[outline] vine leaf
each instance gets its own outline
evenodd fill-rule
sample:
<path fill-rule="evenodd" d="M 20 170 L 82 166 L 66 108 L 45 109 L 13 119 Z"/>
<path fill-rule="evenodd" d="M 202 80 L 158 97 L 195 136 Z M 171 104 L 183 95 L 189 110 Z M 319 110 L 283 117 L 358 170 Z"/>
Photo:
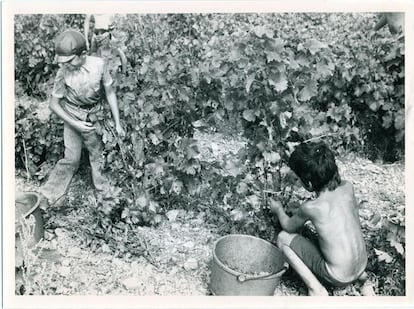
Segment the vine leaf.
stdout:
<path fill-rule="evenodd" d="M 245 198 L 246 202 L 255 208 L 258 208 L 260 205 L 260 199 L 257 195 L 253 194 L 251 195 L 250 195 Z"/>
<path fill-rule="evenodd" d="M 280 161 L 281 159 L 281 157 L 279 153 L 275 152 L 264 152 L 263 155 L 266 161 L 273 163 L 276 163 Z"/>
<path fill-rule="evenodd" d="M 304 45 L 304 47 L 305 47 L 309 50 L 312 55 L 313 55 L 317 54 L 315 53 L 326 47 L 326 44 L 323 43 L 315 39 L 310 39 L 312 40 L 308 40 Z"/>
<path fill-rule="evenodd" d="M 230 175 L 234 177 L 236 177 L 241 174 L 243 173 L 243 168 L 242 164 L 238 161 L 234 160 L 227 160 L 225 166 L 225 168 Z"/>
<path fill-rule="evenodd" d="M 299 93 L 299 99 L 302 101 L 307 101 L 317 94 L 317 82 L 313 80 L 308 80 L 308 81 Z"/>
<path fill-rule="evenodd" d="M 173 182 L 171 186 L 170 192 L 173 192 L 177 194 L 181 194 L 179 193 L 181 192 L 183 187 L 183 183 L 181 181 L 177 180 L 173 181 Z"/>
<path fill-rule="evenodd" d="M 197 120 L 192 123 L 193 127 L 198 128 L 203 127 L 207 127 L 207 123 L 204 119 L 200 119 L 198 120 Z"/>
<path fill-rule="evenodd" d="M 369 103 L 369 107 L 372 111 L 376 112 L 379 108 L 380 106 L 378 102 L 377 101 L 373 101 Z"/>
<path fill-rule="evenodd" d="M 305 53 L 301 52 L 297 54 L 295 61 L 299 66 L 305 67 L 309 67 L 311 63 L 310 62 L 309 58 Z"/>
<path fill-rule="evenodd" d="M 389 254 L 385 252 L 374 248 L 375 254 L 377 255 L 379 263 L 383 261 L 387 263 L 391 263 L 393 260 L 393 259 Z"/>
<path fill-rule="evenodd" d="M 394 123 L 394 127 L 398 130 L 400 130 L 404 129 L 405 123 L 404 110 L 400 110 L 402 111 L 398 111 L 395 117 Z"/>
<path fill-rule="evenodd" d="M 329 64 L 327 64 L 321 61 L 316 64 L 316 69 L 320 77 L 324 78 L 325 77 L 333 75 L 334 67 L 333 65 Z"/>
<path fill-rule="evenodd" d="M 148 198 L 143 194 L 141 195 L 136 199 L 136 203 L 137 203 L 139 207 L 143 208 L 147 206 L 148 202 Z"/>
<path fill-rule="evenodd" d="M 258 37 L 260 38 L 263 37 L 263 36 L 266 32 L 266 28 L 263 26 L 258 26 L 254 28 L 254 34 Z"/>
<path fill-rule="evenodd" d="M 256 117 L 254 112 L 255 111 L 250 109 L 248 110 L 244 110 L 243 113 L 243 118 L 248 121 L 251 122 L 255 121 Z"/>
<path fill-rule="evenodd" d="M 180 212 L 180 211 L 176 209 L 172 209 L 174 210 L 171 210 L 167 212 L 166 211 L 166 215 L 168 219 L 168 220 L 172 222 L 176 220 Z"/>
<path fill-rule="evenodd" d="M 399 240 L 397 234 L 399 232 L 392 232 L 390 231 L 387 235 L 387 241 L 389 241 L 390 245 L 395 248 L 398 253 L 403 256 L 405 251 L 403 246 Z"/>
<path fill-rule="evenodd" d="M 239 59 L 243 56 L 242 55 L 239 48 L 237 47 L 233 49 L 230 54 L 230 60 L 232 61 L 236 61 L 241 60 Z"/>
<path fill-rule="evenodd" d="M 278 92 L 282 92 L 287 89 L 288 85 L 288 81 L 285 75 L 280 73 L 271 73 L 269 76 L 269 85 L 270 85 Z"/>
<path fill-rule="evenodd" d="M 267 52 L 266 54 L 267 60 L 268 62 L 277 61 L 281 61 L 282 59 L 280 54 L 276 52 Z"/>
<path fill-rule="evenodd" d="M 395 248 L 397 252 L 401 255 L 404 255 L 404 249 L 401 243 L 393 239 L 390 241 L 390 245 Z"/>
<path fill-rule="evenodd" d="M 250 91 L 251 86 L 255 79 L 255 74 L 252 74 L 248 76 L 246 80 L 246 92 L 249 93 Z"/>
<path fill-rule="evenodd" d="M 279 117 L 281 128 L 282 126 L 282 130 L 283 129 L 287 127 L 288 118 L 289 120 L 292 116 L 292 113 L 290 112 L 282 112 L 284 113 L 280 113 Z"/>
<path fill-rule="evenodd" d="M 246 216 L 243 210 L 239 209 L 233 209 L 231 212 L 231 217 L 233 220 L 234 221 L 242 221 L 245 217 Z"/>

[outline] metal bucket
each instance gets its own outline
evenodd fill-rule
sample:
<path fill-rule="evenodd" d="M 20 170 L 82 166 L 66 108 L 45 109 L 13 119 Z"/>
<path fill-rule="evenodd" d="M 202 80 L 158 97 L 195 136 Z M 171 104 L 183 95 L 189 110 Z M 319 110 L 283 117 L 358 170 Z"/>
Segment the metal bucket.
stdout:
<path fill-rule="evenodd" d="M 210 288 L 213 295 L 218 295 L 269 296 L 274 294 L 275 289 L 280 282 L 280 277 L 284 274 L 288 267 L 283 254 L 277 247 L 262 239 L 247 235 L 233 234 L 222 237 L 215 242 L 213 250 L 213 258 L 211 264 L 211 271 Z"/>
<path fill-rule="evenodd" d="M 28 219 L 32 214 L 34 218 L 34 227 L 33 234 L 28 241 L 28 247 L 31 248 L 35 246 L 44 236 L 44 230 L 43 217 L 41 211 L 39 207 L 40 203 L 40 195 L 35 192 L 16 192 L 15 209 L 15 237 L 16 259 L 16 266 L 21 266 L 22 260 L 22 242 L 21 238 L 22 228 L 22 218 Z"/>

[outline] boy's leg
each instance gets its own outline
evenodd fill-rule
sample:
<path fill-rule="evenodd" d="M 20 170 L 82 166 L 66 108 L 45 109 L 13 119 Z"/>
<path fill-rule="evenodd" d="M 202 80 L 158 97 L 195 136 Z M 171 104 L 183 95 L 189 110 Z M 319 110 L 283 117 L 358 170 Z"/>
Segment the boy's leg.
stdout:
<path fill-rule="evenodd" d="M 65 151 L 64 158 L 58 161 L 56 165 L 50 174 L 46 183 L 40 188 L 40 192 L 46 197 L 50 204 L 54 203 L 65 194 L 73 176 L 77 169 L 78 169 L 81 155 L 82 145 L 82 136 L 68 125 L 64 123 L 64 139 Z"/>
<path fill-rule="evenodd" d="M 99 135 L 94 132 L 91 133 L 83 134 L 85 146 L 87 147 L 89 153 L 89 157 L 92 171 L 92 177 L 94 186 L 99 193 L 109 192 L 109 180 L 103 174 L 101 168 L 102 162 L 103 144 L 101 139 Z"/>
<path fill-rule="evenodd" d="M 308 288 L 309 295 L 314 296 L 327 296 L 328 293 L 324 286 L 323 286 L 312 272 L 299 257 L 289 246 L 293 238 L 298 234 L 290 234 L 284 231 L 279 233 L 277 241 L 277 245 L 282 251 L 291 267 L 296 271 Z"/>

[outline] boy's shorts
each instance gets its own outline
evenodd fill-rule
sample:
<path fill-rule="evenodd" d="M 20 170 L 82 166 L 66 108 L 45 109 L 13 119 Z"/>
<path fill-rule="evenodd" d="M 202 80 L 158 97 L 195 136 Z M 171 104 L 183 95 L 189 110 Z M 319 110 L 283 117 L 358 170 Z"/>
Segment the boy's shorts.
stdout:
<path fill-rule="evenodd" d="M 309 240 L 300 235 L 296 235 L 290 243 L 290 247 L 313 273 L 317 277 L 330 285 L 338 287 L 344 286 L 349 284 L 352 282 L 343 282 L 335 278 L 328 272 L 324 258 L 321 253 L 318 247 L 316 246 Z"/>

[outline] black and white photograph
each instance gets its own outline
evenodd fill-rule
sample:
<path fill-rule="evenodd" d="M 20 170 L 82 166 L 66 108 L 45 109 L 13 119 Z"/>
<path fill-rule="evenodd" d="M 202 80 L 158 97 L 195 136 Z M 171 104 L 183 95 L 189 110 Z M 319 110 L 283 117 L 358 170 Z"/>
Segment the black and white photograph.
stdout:
<path fill-rule="evenodd" d="M 184 1 L 169 10 L 162 7 L 157 10 L 127 8 L 122 4 L 89 1 L 85 8 L 33 10 L 9 10 L 10 40 L 3 38 L 2 47 L 8 44 L 10 69 L 2 72 L 2 85 L 7 78 L 11 101 L 3 100 L 3 159 L 2 206 L 5 228 L 3 282 L 9 289 L 5 308 L 34 307 L 31 297 L 68 296 L 114 297 L 116 307 L 127 297 L 143 297 L 147 301 L 135 306 L 151 305 L 150 296 L 159 301 L 167 297 L 194 296 L 211 306 L 227 306 L 219 296 L 252 296 L 260 302 L 234 303 L 234 309 L 263 304 L 290 307 L 289 298 L 304 306 L 317 300 L 336 305 L 346 302 L 361 304 L 368 300 L 387 306 L 414 304 L 409 289 L 413 273 L 405 258 L 411 254 L 406 231 L 407 170 L 406 151 L 413 142 L 406 136 L 410 109 L 411 59 L 406 59 L 413 5 L 403 1 L 397 6 L 372 6 L 362 9 L 305 9 L 279 10 L 275 0 L 249 10 L 236 7 L 238 2 L 210 2 L 206 9 L 187 8 Z M 10 148 L 6 142 L 14 143 L 14 162 Z M 81 300 L 72 304 L 87 305 Z"/>

